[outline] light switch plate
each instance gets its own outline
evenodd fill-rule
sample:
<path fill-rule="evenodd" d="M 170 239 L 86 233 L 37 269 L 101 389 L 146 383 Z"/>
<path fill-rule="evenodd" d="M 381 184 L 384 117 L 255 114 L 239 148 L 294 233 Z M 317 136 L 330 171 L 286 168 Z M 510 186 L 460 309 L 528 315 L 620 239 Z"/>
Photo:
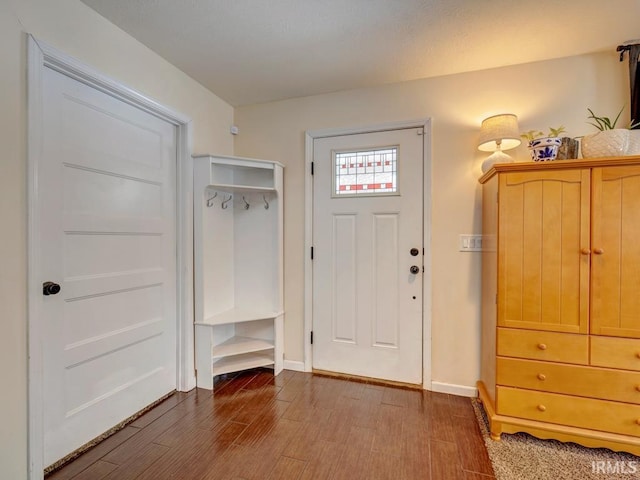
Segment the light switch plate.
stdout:
<path fill-rule="evenodd" d="M 466 252 L 481 252 L 483 245 L 483 236 L 480 234 L 460 234 L 459 239 L 459 251 Z"/>

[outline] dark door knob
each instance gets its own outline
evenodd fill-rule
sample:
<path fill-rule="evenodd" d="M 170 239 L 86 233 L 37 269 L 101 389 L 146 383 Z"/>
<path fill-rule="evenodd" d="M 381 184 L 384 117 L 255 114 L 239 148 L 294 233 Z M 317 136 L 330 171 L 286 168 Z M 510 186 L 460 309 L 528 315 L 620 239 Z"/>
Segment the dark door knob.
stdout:
<path fill-rule="evenodd" d="M 43 283 L 43 295 L 46 295 L 45 296 L 58 294 L 60 291 L 60 285 L 57 284 L 53 282 L 48 281 Z"/>
<path fill-rule="evenodd" d="M 419 249 L 417 248 L 412 248 L 410 251 L 411 256 L 417 256 L 419 253 Z"/>
<path fill-rule="evenodd" d="M 413 274 L 418 274 L 420 272 L 420 268 L 418 266 L 414 265 L 410 267 L 410 272 Z"/>

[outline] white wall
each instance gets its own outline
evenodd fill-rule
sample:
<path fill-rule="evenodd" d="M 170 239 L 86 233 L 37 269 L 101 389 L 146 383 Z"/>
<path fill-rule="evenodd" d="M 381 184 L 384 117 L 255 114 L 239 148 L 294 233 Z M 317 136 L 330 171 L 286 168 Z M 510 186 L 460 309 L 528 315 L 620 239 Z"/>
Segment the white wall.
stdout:
<path fill-rule="evenodd" d="M 304 131 L 324 128 L 361 126 L 429 117 L 433 118 L 432 171 L 433 179 L 432 192 L 432 375 L 433 381 L 474 387 L 479 374 L 480 270 L 480 254 L 458 252 L 458 234 L 481 232 L 480 188 L 477 182 L 482 161 L 488 155 L 475 150 L 481 119 L 493 114 L 509 112 L 519 115 L 521 131 L 566 125 L 568 135 L 577 136 L 592 132 L 593 128 L 586 123 L 587 107 L 602 115 L 615 116 L 622 105 L 629 102 L 627 63 L 620 63 L 615 51 L 604 53 L 422 80 L 236 108 L 235 119 L 241 133 L 235 139 L 235 155 L 268 158 L 285 163 L 285 355 L 287 360 L 303 361 L 303 330 L 304 192 Z M 528 153 L 524 145 L 509 153 L 521 160 L 527 160 Z"/>
<path fill-rule="evenodd" d="M 228 129 L 233 120 L 233 108 L 88 8 L 77 0 L 0 0 L 0 144 L 3 148 L 0 163 L 0 223 L 2 227 L 0 239 L 0 384 L 2 388 L 0 399 L 0 479 L 18 480 L 27 478 L 27 360 L 26 261 L 26 31 L 125 84 L 190 117 L 193 121 L 193 151 L 233 154 L 233 143 Z"/>

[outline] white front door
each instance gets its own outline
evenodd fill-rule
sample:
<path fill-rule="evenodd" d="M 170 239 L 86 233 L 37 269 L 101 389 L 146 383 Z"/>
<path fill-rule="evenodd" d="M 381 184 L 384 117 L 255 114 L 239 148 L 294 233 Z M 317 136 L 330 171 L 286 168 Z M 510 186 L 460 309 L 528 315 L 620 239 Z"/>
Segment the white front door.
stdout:
<path fill-rule="evenodd" d="M 323 370 L 414 384 L 422 384 L 423 206 L 423 128 L 408 129 L 320 138 L 313 142 L 314 175 L 313 180 L 313 369 Z"/>
<path fill-rule="evenodd" d="M 45 68 L 43 82 L 43 138 L 37 190 L 39 237 L 37 241 L 41 263 L 35 269 L 42 281 L 58 284 L 42 295 L 41 315 L 43 346 L 44 465 L 49 465 L 176 388 L 176 144 L 176 126 L 49 68 Z"/>

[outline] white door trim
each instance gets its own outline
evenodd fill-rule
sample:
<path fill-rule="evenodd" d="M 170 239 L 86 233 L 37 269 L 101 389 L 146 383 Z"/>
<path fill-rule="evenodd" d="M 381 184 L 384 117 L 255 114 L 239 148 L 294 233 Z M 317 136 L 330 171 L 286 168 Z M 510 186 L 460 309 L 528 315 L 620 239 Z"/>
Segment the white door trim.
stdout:
<path fill-rule="evenodd" d="M 43 77 L 45 68 L 50 68 L 103 92 L 117 99 L 139 108 L 176 126 L 177 142 L 176 228 L 177 260 L 177 307 L 178 329 L 176 333 L 177 349 L 177 367 L 176 390 L 187 391 L 195 387 L 193 323 L 193 256 L 192 197 L 191 119 L 172 110 L 104 75 L 64 53 L 28 35 L 28 152 L 27 156 L 28 222 L 27 254 L 28 318 L 28 443 L 29 480 L 39 480 L 43 478 L 44 402 L 42 396 L 43 369 L 42 332 L 40 305 L 42 292 L 41 279 L 38 275 L 39 256 L 38 203 L 38 176 L 42 153 L 43 124 Z"/>
<path fill-rule="evenodd" d="M 313 159 L 313 143 L 315 139 L 333 136 L 367 133 L 409 128 L 424 128 L 423 143 L 424 160 L 423 177 L 424 198 L 423 211 L 423 240 L 425 249 L 424 262 L 423 291 L 423 389 L 432 390 L 431 367 L 431 343 L 432 307 L 431 290 L 431 184 L 432 175 L 431 156 L 431 118 L 411 121 L 393 122 L 373 126 L 311 130 L 305 132 L 305 221 L 304 302 L 304 371 L 312 371 L 312 349 L 310 338 L 313 322 L 312 306 L 313 298 L 313 263 L 310 256 L 313 238 L 313 181 L 311 173 L 311 166 Z"/>

